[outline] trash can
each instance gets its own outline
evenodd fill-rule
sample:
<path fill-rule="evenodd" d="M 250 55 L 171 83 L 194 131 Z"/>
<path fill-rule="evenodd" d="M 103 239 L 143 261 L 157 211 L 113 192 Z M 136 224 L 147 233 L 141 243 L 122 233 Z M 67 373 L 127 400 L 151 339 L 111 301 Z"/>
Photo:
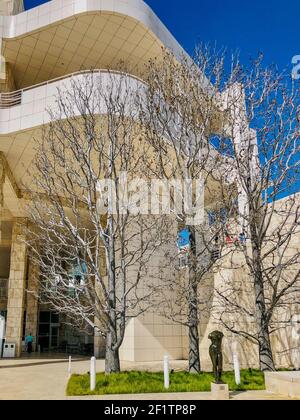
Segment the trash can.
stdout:
<path fill-rule="evenodd" d="M 3 358 L 15 358 L 16 356 L 16 344 L 14 343 L 5 343 L 4 345 L 3 354 Z"/>

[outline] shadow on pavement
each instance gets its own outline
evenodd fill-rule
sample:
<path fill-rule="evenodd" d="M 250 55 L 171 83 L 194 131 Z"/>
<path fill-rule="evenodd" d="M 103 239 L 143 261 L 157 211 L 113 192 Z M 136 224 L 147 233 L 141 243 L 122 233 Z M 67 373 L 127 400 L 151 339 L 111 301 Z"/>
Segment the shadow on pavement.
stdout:
<path fill-rule="evenodd" d="M 66 363 L 68 362 L 68 358 L 58 358 L 60 357 L 55 358 L 54 355 L 52 358 L 49 356 L 37 358 L 35 355 L 31 363 L 30 361 L 29 363 L 30 357 L 23 358 L 24 362 L 24 363 L 19 363 L 4 365 L 0 366 L 0 369 L 21 368 L 37 366 L 56 364 L 61 364 Z M 77 358 L 73 356 L 72 359 L 72 363 L 81 362 L 89 360 L 89 358 L 85 357 L 77 357 Z M 4 360 L 6 361 L 10 359 L 0 359 L 0 360 Z M 26 364 L 24 360 L 28 361 Z M 21 360 L 23 359 L 18 359 Z"/>

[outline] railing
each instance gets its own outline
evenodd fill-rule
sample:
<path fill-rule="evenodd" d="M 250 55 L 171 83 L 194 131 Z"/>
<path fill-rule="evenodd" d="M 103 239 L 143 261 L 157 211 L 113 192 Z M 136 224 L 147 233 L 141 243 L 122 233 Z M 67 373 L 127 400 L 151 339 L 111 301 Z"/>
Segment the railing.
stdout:
<path fill-rule="evenodd" d="M 0 279 L 0 300 L 6 300 L 8 296 L 8 280 L 6 279 Z"/>
<path fill-rule="evenodd" d="M 0 93 L 0 109 L 5 109 L 20 105 L 21 105 L 22 101 L 22 97 L 24 92 L 40 87 L 45 86 L 64 80 L 69 79 L 75 76 L 89 74 L 105 74 L 120 75 L 127 76 L 140 82 L 144 84 L 145 82 L 141 79 L 136 76 L 124 72 L 118 71 L 112 71 L 105 69 L 97 69 L 93 70 L 85 70 L 76 72 L 66 75 L 55 78 L 48 81 L 42 82 L 38 84 L 15 91 L 6 93 Z"/>
<path fill-rule="evenodd" d="M 1 93 L 0 98 L 0 109 L 4 109 L 13 107 L 21 104 L 22 98 L 22 92 L 20 91 L 15 91 L 17 92 L 5 93 Z"/>

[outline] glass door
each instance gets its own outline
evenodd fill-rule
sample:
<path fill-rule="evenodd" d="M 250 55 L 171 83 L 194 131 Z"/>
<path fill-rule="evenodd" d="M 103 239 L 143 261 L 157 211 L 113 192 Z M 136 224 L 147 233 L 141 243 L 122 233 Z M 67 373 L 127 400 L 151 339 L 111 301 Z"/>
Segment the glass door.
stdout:
<path fill-rule="evenodd" d="M 56 350 L 59 346 L 59 328 L 60 326 L 59 321 L 59 317 L 58 315 L 48 311 L 49 312 L 40 312 L 39 317 L 39 344 L 41 348 L 41 351 L 47 351 Z"/>
<path fill-rule="evenodd" d="M 59 344 L 59 327 L 57 326 L 51 326 L 50 335 L 50 347 L 51 349 L 55 349 L 58 348 Z"/>

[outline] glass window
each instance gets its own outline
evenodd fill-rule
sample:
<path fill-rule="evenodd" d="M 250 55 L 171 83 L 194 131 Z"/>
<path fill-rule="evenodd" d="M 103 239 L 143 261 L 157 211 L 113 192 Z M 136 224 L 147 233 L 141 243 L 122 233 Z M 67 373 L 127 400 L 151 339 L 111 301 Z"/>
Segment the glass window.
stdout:
<path fill-rule="evenodd" d="M 50 323 L 50 317 L 51 313 L 49 312 L 40 312 L 39 317 L 39 322 L 42 323 Z"/>
<path fill-rule="evenodd" d="M 59 322 L 59 314 L 53 313 L 51 313 L 51 323 L 54 324 L 58 324 Z"/>

